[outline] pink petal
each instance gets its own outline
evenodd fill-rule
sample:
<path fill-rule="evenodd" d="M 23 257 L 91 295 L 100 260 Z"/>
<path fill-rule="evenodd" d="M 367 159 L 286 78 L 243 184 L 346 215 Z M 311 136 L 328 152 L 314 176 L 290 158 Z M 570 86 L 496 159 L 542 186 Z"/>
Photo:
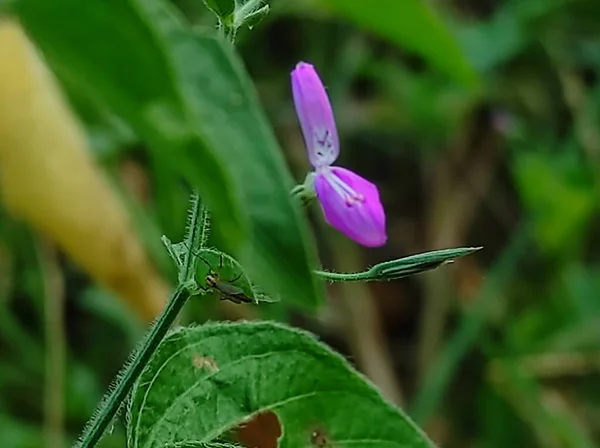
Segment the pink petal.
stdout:
<path fill-rule="evenodd" d="M 301 61 L 291 73 L 292 89 L 295 106 L 302 130 L 310 162 L 316 168 L 331 165 L 337 158 L 339 154 L 339 140 L 331 105 L 324 87 L 316 71 L 312 65 Z"/>
<path fill-rule="evenodd" d="M 315 179 L 315 189 L 326 219 L 329 224 L 360 244 L 369 247 L 378 247 L 384 245 L 387 240 L 385 213 L 379 197 L 378 189 L 374 184 L 349 170 L 339 167 L 331 167 L 317 171 Z"/>

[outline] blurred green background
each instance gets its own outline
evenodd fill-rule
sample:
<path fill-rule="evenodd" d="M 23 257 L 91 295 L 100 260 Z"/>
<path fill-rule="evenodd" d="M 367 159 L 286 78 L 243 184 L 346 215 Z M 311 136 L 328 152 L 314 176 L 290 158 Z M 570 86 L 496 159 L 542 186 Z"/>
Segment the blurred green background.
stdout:
<path fill-rule="evenodd" d="M 383 284 L 328 286 L 327 304 L 316 317 L 299 312 L 282 303 L 255 308 L 224 303 L 190 302 L 180 323 L 222 319 L 277 319 L 312 330 L 367 374 L 389 399 L 400 405 L 442 447 L 600 447 L 600 244 L 598 198 L 600 175 L 600 4 L 595 0 L 429 0 L 440 21 L 420 22 L 420 1 L 326 2 L 272 0 L 270 14 L 251 30 L 240 29 L 237 45 L 296 180 L 301 183 L 309 167 L 291 97 L 289 72 L 300 59 L 315 64 L 329 91 L 338 124 L 342 148 L 338 163 L 377 183 L 387 212 L 389 241 L 383 249 L 362 249 L 324 225 L 318 206 L 309 209 L 323 267 L 341 271 L 360 270 L 374 263 L 422 251 L 459 246 L 484 246 L 484 250 L 428 274 Z M 66 447 L 78 434 L 102 394 L 143 333 L 145 323 L 27 226 L 2 211 L 0 226 L 0 444 L 6 448 L 60 447 L 50 435 L 63 432 Z M 95 156 L 121 192 L 139 231 L 165 275 L 174 282 L 174 273 L 158 243 L 161 233 L 179 241 L 185 228 L 188 190 L 182 181 L 148 158 L 145 147 L 120 119 L 97 109 L 66 87 L 73 105 L 85 123 Z M 210 27 L 215 21 L 200 0 L 180 0 L 175 3 L 196 28 Z M 119 422 L 102 446 L 124 446 L 123 432 Z"/>

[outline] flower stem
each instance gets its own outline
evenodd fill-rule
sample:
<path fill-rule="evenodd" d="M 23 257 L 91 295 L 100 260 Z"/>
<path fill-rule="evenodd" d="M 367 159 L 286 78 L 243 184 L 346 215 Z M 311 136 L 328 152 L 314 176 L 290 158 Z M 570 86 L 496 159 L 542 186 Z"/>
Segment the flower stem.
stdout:
<path fill-rule="evenodd" d="M 317 276 L 325 280 L 333 282 L 340 282 L 363 281 L 372 281 L 377 279 L 371 277 L 370 271 L 366 271 L 355 273 L 342 273 L 336 272 L 322 271 L 316 270 L 318 271 L 314 271 Z"/>
<path fill-rule="evenodd" d="M 190 292 L 185 287 L 181 286 L 176 289 L 166 307 L 142 342 L 140 348 L 134 352 L 131 360 L 117 377 L 114 388 L 104 397 L 74 448 L 92 448 L 98 443 L 128 395 L 131 389 L 165 335 L 190 296 Z"/>
<path fill-rule="evenodd" d="M 457 258 L 473 253 L 481 249 L 481 247 L 465 247 L 459 248 L 445 249 L 417 254 L 376 264 L 366 271 L 355 273 L 340 273 L 316 270 L 315 274 L 325 280 L 334 282 L 371 281 L 386 281 L 399 279 L 431 270 L 435 269 L 444 264 L 452 262 Z"/>

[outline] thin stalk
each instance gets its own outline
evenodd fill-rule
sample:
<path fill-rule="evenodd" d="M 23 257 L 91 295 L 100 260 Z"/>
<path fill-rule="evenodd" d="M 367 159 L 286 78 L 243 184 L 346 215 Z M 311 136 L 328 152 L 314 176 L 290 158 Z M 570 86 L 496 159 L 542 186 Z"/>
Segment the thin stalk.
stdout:
<path fill-rule="evenodd" d="M 198 193 L 193 192 L 190 198 L 190 203 L 188 227 L 184 241 L 185 246 L 187 250 L 184 254 L 183 265 L 180 272 L 179 284 L 187 284 L 194 282 L 198 259 L 196 255 L 206 244 L 208 238 L 209 226 L 209 222 L 208 213 L 205 207 L 201 203 Z"/>
<path fill-rule="evenodd" d="M 186 302 L 190 297 L 190 292 L 185 288 L 180 286 L 173 294 L 165 309 L 142 342 L 141 347 L 132 355 L 132 359 L 117 377 L 114 388 L 104 397 L 74 448 L 92 448 L 98 443 L 115 416 L 148 362 Z"/>
<path fill-rule="evenodd" d="M 431 270 L 436 268 L 444 264 L 449 263 L 460 257 L 473 253 L 481 249 L 481 247 L 469 247 L 461 248 L 445 249 L 417 254 L 376 264 L 369 269 L 365 271 L 354 273 L 341 273 L 316 270 L 315 274 L 325 280 L 336 282 L 371 281 L 386 281 L 399 279 Z"/>
<path fill-rule="evenodd" d="M 333 282 L 341 282 L 364 281 L 372 281 L 377 279 L 372 277 L 370 271 L 366 271 L 355 273 L 344 273 L 325 271 L 313 271 L 316 275 L 325 280 Z"/>

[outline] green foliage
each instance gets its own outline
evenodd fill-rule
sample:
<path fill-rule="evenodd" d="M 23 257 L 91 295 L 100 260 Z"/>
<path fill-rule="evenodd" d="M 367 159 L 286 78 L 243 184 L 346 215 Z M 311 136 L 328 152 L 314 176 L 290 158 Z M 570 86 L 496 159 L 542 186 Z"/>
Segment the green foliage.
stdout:
<path fill-rule="evenodd" d="M 421 55 L 432 65 L 454 79 L 470 87 L 478 85 L 478 77 L 463 53 L 442 21 L 427 3 L 420 0 L 372 0 L 368 2 L 357 0 L 321 0 L 322 4 L 332 11 L 352 21 L 368 30 L 378 34 L 399 46 L 416 52 Z"/>
<path fill-rule="evenodd" d="M 430 418 L 453 376 L 460 365 L 460 361 L 471 346 L 476 343 L 485 327 L 486 319 L 493 300 L 497 298 L 497 293 L 499 286 L 507 283 L 515 276 L 518 266 L 517 262 L 521 258 L 528 247 L 530 236 L 530 229 L 526 226 L 517 231 L 492 269 L 491 273 L 481 291 L 481 296 L 474 307 L 462 317 L 460 324 L 450 340 L 446 342 L 443 352 L 433 367 L 423 379 L 424 384 L 415 398 L 410 414 L 416 421 L 420 423 Z"/>
<path fill-rule="evenodd" d="M 272 299 L 258 287 L 252 284 L 240 263 L 229 255 L 219 250 L 207 248 L 210 232 L 210 217 L 208 211 L 201 203 L 198 195 L 193 194 L 191 199 L 190 210 L 185 239 L 181 242 L 174 244 L 165 236 L 161 237 L 169 254 L 177 267 L 179 285 L 185 287 L 193 294 L 204 294 L 208 292 L 221 295 L 221 299 L 228 299 L 237 302 L 241 301 L 268 302 L 278 301 L 278 299 Z M 212 282 L 208 281 L 210 277 L 214 278 Z M 213 282 L 219 283 L 215 288 Z"/>
<path fill-rule="evenodd" d="M 207 280 L 209 275 L 215 275 L 219 282 L 223 284 L 224 291 L 238 291 L 256 303 L 263 302 L 272 302 L 277 300 L 270 299 L 266 294 L 262 293 L 253 285 L 240 264 L 230 256 L 217 250 L 211 249 L 203 249 L 198 253 L 198 257 L 201 261 L 198 265 L 196 273 L 196 279 L 199 285 L 207 291 L 221 296 L 220 299 L 228 299 L 227 294 L 221 294 L 211 286 Z"/>
<path fill-rule="evenodd" d="M 239 28 L 244 25 L 251 29 L 261 21 L 269 13 L 269 5 L 263 0 L 203 0 L 207 7 L 216 15 L 218 22 L 218 26 L 229 39 L 233 41 Z"/>
<path fill-rule="evenodd" d="M 209 324 L 198 327 L 176 329 L 166 337 L 135 386 L 129 406 L 127 431 L 129 448 L 147 448 L 182 442 L 207 443 L 261 411 L 272 411 L 277 415 L 283 429 L 280 447 L 308 446 L 313 432 L 319 427 L 326 432 L 332 444 L 366 444 L 377 447 L 395 446 L 432 447 L 432 443 L 406 416 L 385 401 L 380 394 L 342 359 L 309 334 L 277 324 L 264 323 Z"/>
<path fill-rule="evenodd" d="M 108 106 L 123 118 L 148 146 L 156 160 L 184 176 L 199 193 L 219 224 L 216 231 L 224 245 L 247 267 L 249 274 L 271 294 L 282 294 L 297 305 L 312 308 L 319 302 L 322 294 L 317 288 L 310 267 L 314 260 L 314 253 L 304 220 L 288 193 L 292 183 L 277 144 L 261 110 L 251 83 L 242 65 L 227 42 L 215 37 L 194 32 L 170 6 L 162 0 L 83 3 L 77 0 L 50 2 L 43 0 L 19 0 L 14 7 L 30 33 L 63 78 L 92 98 Z M 82 42 L 92 43 L 82 47 Z"/>
<path fill-rule="evenodd" d="M 251 1 L 246 1 L 241 8 L 236 11 L 236 19 L 234 24 L 244 25 L 251 29 L 257 25 L 266 17 L 270 10 L 269 4 L 265 3 L 263 4 L 264 0 L 253 0 Z"/>
<path fill-rule="evenodd" d="M 227 23 L 229 17 L 234 11 L 236 7 L 236 3 L 235 0 L 203 0 L 205 4 L 217 17 L 221 23 Z"/>
<path fill-rule="evenodd" d="M 598 196 L 585 170 L 572 155 L 558 156 L 553 161 L 549 163 L 546 157 L 539 153 L 531 153 L 521 155 L 517 160 L 515 168 L 515 175 L 523 200 L 534 212 L 537 237 L 541 246 L 551 252 L 557 253 L 562 251 L 565 255 L 573 250 L 577 250 L 580 246 L 584 228 L 589 222 L 597 206 Z"/>
<path fill-rule="evenodd" d="M 441 447 L 597 447 L 600 439 L 600 258 L 598 256 L 600 5 L 596 0 L 271 0 L 272 15 L 239 49 L 299 181 L 307 172 L 289 89 L 289 71 L 299 59 L 316 63 L 333 98 L 345 166 L 356 169 L 381 188 L 391 237 L 385 249 L 358 252 L 357 266 L 333 264 L 344 248 L 322 238 L 322 264 L 329 269 L 359 269 L 373 265 L 374 273 L 394 262 L 398 276 L 415 265 L 402 265 L 403 259 L 372 265 L 406 252 L 438 248 L 449 235 L 458 246 L 482 243 L 487 249 L 428 275 L 367 287 L 382 322 L 375 335 L 365 314 L 354 321 L 344 311 L 355 311 L 354 289 L 331 286 L 332 299 L 318 319 L 290 311 L 290 290 L 300 301 L 314 302 L 310 244 L 306 247 L 302 222 L 285 227 L 297 217 L 294 205 L 274 190 L 287 193 L 291 180 L 284 170 L 270 178 L 266 172 L 283 165 L 248 78 L 230 44 L 214 37 L 232 37 L 239 26 L 251 26 L 269 10 L 260 2 L 209 0 L 221 29 L 215 30 L 215 16 L 198 0 L 157 1 L 12 0 L 1 7 L 13 8 L 63 84 L 68 99 L 88 132 L 95 156 L 118 183 L 123 162 L 134 160 L 148 178 L 149 189 L 125 205 L 153 227 L 147 238 L 156 243 L 157 234 L 181 242 L 189 185 L 200 193 L 214 216 L 214 246 L 228 255 L 218 275 L 228 281 L 241 270 L 248 271 L 236 285 L 248 292 L 282 300 L 269 306 L 219 307 L 218 295 L 190 300 L 180 318 L 182 324 L 236 318 L 249 312 L 307 326 L 336 348 L 351 354 L 359 369 L 383 372 L 356 353 L 370 336 L 387 352 L 395 369 L 388 374 L 402 390 L 411 418 L 436 432 Z M 8 448 L 38 448 L 47 442 L 43 274 L 30 240 L 32 235 L 0 210 L 0 439 Z M 62 261 L 67 313 L 68 362 L 64 395 L 65 444 L 72 442 L 143 329 L 126 307 L 113 306 L 119 299 L 101 290 L 68 261 Z M 241 364 L 209 378 L 211 352 L 217 365 L 229 365 L 227 353 L 249 354 L 259 333 L 190 339 L 209 354 L 196 358 L 199 370 L 185 356 L 193 353 L 187 334 L 225 331 L 216 325 L 173 333 L 160 351 L 186 347 L 164 370 L 178 367 L 171 377 L 194 381 L 194 399 L 220 397 L 208 406 L 192 407 L 192 417 L 224 405 L 231 420 L 219 427 L 215 412 L 206 420 L 214 426 L 192 441 L 164 445 L 171 448 L 221 446 L 210 438 L 258 413 L 245 406 L 252 384 L 281 390 L 296 368 L 294 352 L 285 353 L 285 363 L 261 367 L 271 347 L 263 347 L 265 357 L 238 356 Z M 290 409 L 287 415 L 316 415 L 305 428 L 281 419 L 288 437 L 302 437 L 298 446 L 310 446 L 310 432 L 322 422 L 335 443 L 349 438 L 354 401 L 321 418 L 319 397 L 308 408 Z M 445 313 L 439 320 L 437 348 L 427 369 L 420 369 L 420 352 L 432 333 L 419 320 L 430 311 Z M 125 446 L 125 435 L 118 421 L 113 432 L 104 436 L 100 448 Z M 150 396 L 178 395 L 185 383 L 170 391 L 162 370 L 157 379 L 163 389 L 146 384 Z M 368 409 L 355 419 L 376 431 L 388 424 Z M 335 280 L 369 276 L 368 271 L 344 274 L 317 271 L 321 279 Z M 456 227 L 453 207 L 473 204 L 470 216 Z M 344 364 L 330 353 L 315 360 L 316 372 L 332 363 Z M 298 358 L 307 352 L 322 355 L 322 348 L 308 337 Z M 204 263 L 193 265 L 194 281 L 203 282 L 209 269 Z M 304 388 L 322 380 L 306 368 Z M 184 243 L 168 244 L 177 257 L 186 250 Z M 204 253 L 218 269 L 217 252 Z M 142 414 L 147 429 L 152 425 L 149 409 Z M 273 159 L 266 171 L 260 156 Z"/>

